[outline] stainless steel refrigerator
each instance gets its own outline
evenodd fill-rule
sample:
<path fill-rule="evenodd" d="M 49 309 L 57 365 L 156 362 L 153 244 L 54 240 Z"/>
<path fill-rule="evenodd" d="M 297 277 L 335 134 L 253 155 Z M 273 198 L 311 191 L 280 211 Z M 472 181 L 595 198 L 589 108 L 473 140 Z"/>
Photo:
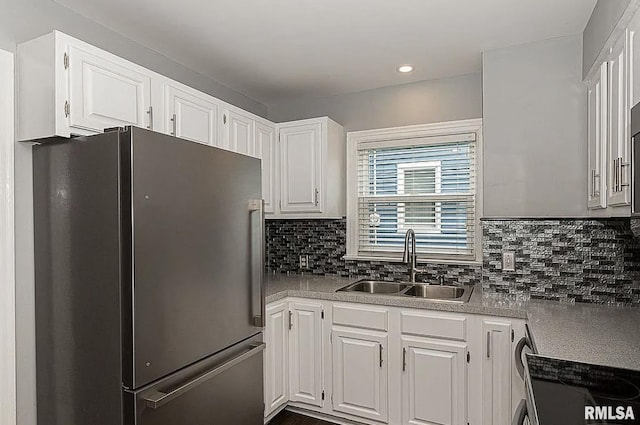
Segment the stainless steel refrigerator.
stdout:
<path fill-rule="evenodd" d="M 263 279 L 263 223 L 260 160 L 138 128 L 127 127 L 98 135 L 71 139 L 49 139 L 33 146 L 36 308 L 37 417 L 39 425 L 258 425 L 263 423 L 263 342 L 264 302 Z"/>

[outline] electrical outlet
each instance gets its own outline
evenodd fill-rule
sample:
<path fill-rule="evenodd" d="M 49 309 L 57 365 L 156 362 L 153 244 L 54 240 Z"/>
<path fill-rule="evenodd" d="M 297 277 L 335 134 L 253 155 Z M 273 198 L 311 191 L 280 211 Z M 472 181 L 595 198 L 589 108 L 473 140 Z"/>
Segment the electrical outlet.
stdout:
<path fill-rule="evenodd" d="M 309 256 L 307 255 L 300 255 L 299 258 L 299 268 L 302 269 L 308 269 L 309 267 Z"/>
<path fill-rule="evenodd" d="M 502 270 L 505 271 L 515 271 L 515 253 L 512 251 L 503 251 L 502 256 Z"/>

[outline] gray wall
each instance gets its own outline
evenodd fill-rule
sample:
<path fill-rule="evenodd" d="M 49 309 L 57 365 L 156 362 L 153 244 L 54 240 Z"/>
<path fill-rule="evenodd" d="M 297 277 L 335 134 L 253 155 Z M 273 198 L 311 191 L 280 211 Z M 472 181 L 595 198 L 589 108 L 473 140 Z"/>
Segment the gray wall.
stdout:
<path fill-rule="evenodd" d="M 584 50 L 583 51 L 583 71 L 582 76 L 584 78 L 592 66 L 603 46 L 625 10 L 629 4 L 631 0 L 598 0 L 590 18 L 585 28 L 583 35 Z"/>
<path fill-rule="evenodd" d="M 267 116 L 267 107 L 261 103 L 229 88 L 209 78 L 190 70 L 183 66 L 152 50 L 146 48 L 106 28 L 65 8 L 50 0 L 0 0 L 0 49 L 15 52 L 17 44 L 48 33 L 56 29 L 120 56 L 140 65 L 228 102 L 263 117 Z"/>
<path fill-rule="evenodd" d="M 295 99 L 281 103 L 269 105 L 269 119 L 279 122 L 322 116 L 329 116 L 344 126 L 346 131 L 351 131 L 476 118 L 482 117 L 482 91 L 481 74 L 477 73 L 444 79 L 424 81 L 345 94 L 316 98 Z"/>
<path fill-rule="evenodd" d="M 581 217 L 586 215 L 587 169 L 587 129 L 586 88 L 582 82 L 582 38 L 578 35 L 485 52 L 483 56 L 484 191 L 484 217 Z"/>

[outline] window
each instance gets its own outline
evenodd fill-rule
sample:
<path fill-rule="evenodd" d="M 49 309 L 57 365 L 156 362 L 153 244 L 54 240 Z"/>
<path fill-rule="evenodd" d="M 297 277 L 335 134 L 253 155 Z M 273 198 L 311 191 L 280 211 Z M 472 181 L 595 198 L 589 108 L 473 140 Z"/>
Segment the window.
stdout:
<path fill-rule="evenodd" d="M 477 147 L 480 128 L 478 119 L 475 126 L 450 124 L 441 128 L 434 126 L 409 126 L 410 132 L 399 129 L 360 132 L 349 133 L 348 247 L 347 258 L 372 258 L 401 259 L 405 235 L 408 229 L 415 230 L 419 259 L 476 261 L 478 238 L 475 237 L 478 225 L 476 214 L 477 204 Z M 388 134 L 392 130 L 399 134 Z"/>
<path fill-rule="evenodd" d="M 419 195 L 422 193 L 440 193 L 441 189 L 441 161 L 431 161 L 427 162 L 414 162 L 404 163 L 402 162 L 397 164 L 397 182 L 399 195 Z M 441 203 L 437 202 L 425 202 L 421 203 L 398 203 L 398 231 L 406 232 L 407 229 L 412 228 L 415 230 L 430 231 L 440 231 L 441 227 Z"/>

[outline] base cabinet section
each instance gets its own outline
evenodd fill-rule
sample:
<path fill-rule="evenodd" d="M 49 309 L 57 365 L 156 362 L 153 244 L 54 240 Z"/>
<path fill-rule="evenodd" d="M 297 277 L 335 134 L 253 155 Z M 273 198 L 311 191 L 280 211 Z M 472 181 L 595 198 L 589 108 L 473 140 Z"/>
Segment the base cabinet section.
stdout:
<path fill-rule="evenodd" d="M 511 379 L 513 354 L 512 347 L 512 326 L 510 322 L 490 320 L 483 320 L 482 325 L 483 339 L 485 343 L 482 354 L 483 406 L 483 424 L 500 425 L 511 425 L 512 413 Z"/>
<path fill-rule="evenodd" d="M 331 338 L 332 346 L 333 410 L 336 411 L 385 423 L 388 421 L 388 363 L 387 356 L 388 350 L 387 335 L 378 332 L 333 330 Z"/>
<path fill-rule="evenodd" d="M 517 388 L 523 387 L 522 380 L 515 380 L 514 355 L 516 343 L 524 334 L 525 322 L 519 319 L 396 307 L 299 298 L 286 298 L 267 305 L 265 380 L 265 417 L 270 418 L 286 406 L 312 412 L 319 417 L 369 425 L 389 424 L 398 425 L 506 425 L 511 423 L 513 408 L 521 398 Z"/>
<path fill-rule="evenodd" d="M 322 314 L 323 308 L 321 304 L 291 302 L 290 307 L 290 340 L 289 349 L 290 385 L 290 401 L 321 407 L 323 405 L 322 364 Z"/>
<path fill-rule="evenodd" d="M 265 417 L 268 416 L 288 401 L 289 393 L 289 376 L 288 353 L 289 345 L 288 302 L 281 302 L 270 305 L 266 310 L 267 322 L 265 332 L 266 349 L 265 354 Z"/>
<path fill-rule="evenodd" d="M 436 341 L 418 338 L 402 338 L 403 363 L 402 384 L 402 424 L 411 424 L 430 425 L 434 424 L 451 425 L 462 425 L 467 423 L 467 409 L 466 400 L 467 380 L 466 361 L 467 345 L 463 343 Z"/>

